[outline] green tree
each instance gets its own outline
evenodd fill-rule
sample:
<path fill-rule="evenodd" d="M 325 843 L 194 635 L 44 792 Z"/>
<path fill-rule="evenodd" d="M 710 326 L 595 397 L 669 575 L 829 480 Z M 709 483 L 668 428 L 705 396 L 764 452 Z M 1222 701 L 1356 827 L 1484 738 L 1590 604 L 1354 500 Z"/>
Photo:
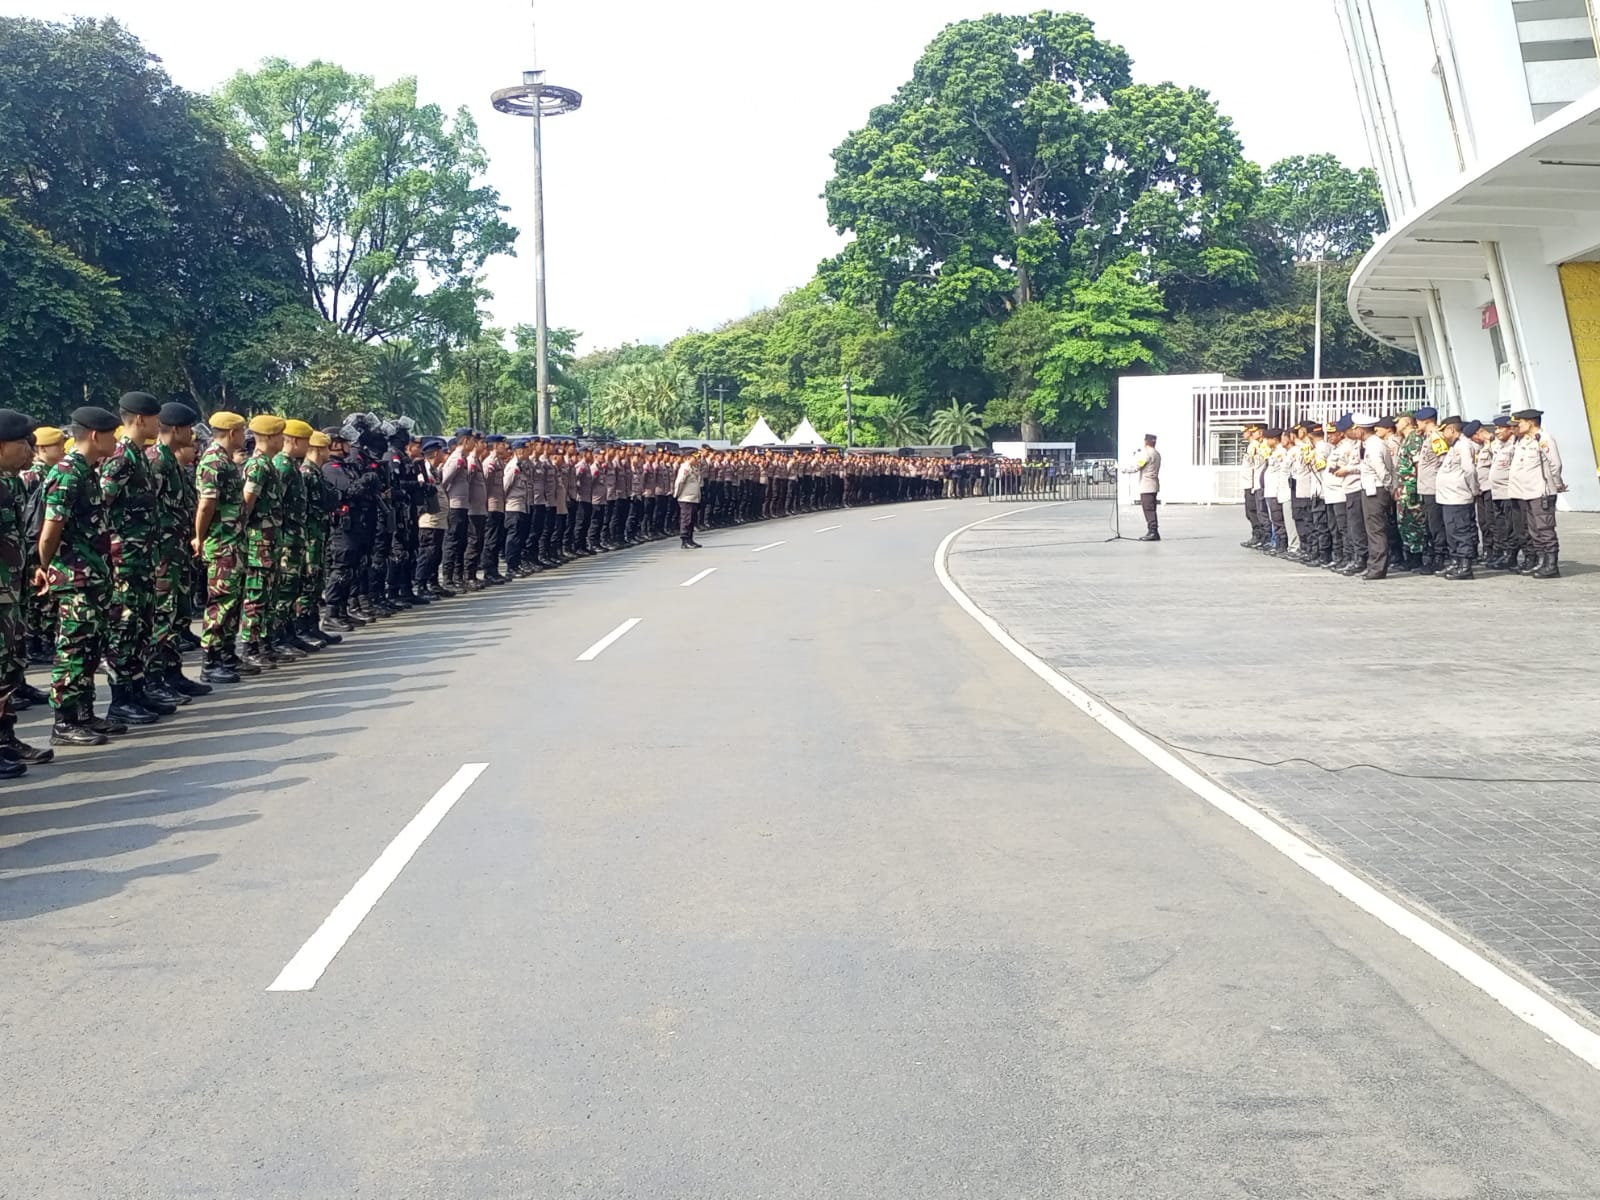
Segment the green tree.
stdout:
<path fill-rule="evenodd" d="M 933 444 L 952 446 L 974 446 L 983 444 L 985 432 L 980 412 L 971 405 L 953 399 L 947 407 L 935 410 L 929 422 L 929 435 Z"/>
<path fill-rule="evenodd" d="M 893 446 L 912 446 L 924 444 L 923 440 L 927 435 L 927 427 L 907 400 L 900 396 L 884 397 L 881 404 L 867 403 L 868 414 L 875 419 L 881 432 L 882 444 Z"/>
<path fill-rule="evenodd" d="M 62 401 L 89 394 L 104 401 L 132 385 L 159 392 L 182 391 L 207 402 L 227 384 L 225 365 L 259 320 L 306 297 L 293 256 L 293 228 L 275 185 L 252 161 L 231 149 L 205 101 L 173 86 L 153 56 L 116 21 L 77 20 L 67 25 L 0 17 L 0 199 L 10 203 L 8 219 L 38 232 L 33 246 L 62 269 L 73 259 L 91 271 L 70 289 L 95 311 L 87 324 L 63 295 L 65 323 L 35 327 L 68 338 L 59 345 L 36 344 L 29 357 L 33 388 L 45 387 L 45 367 L 54 372 L 47 385 Z M 8 306 L 30 300 L 0 294 L 0 323 L 12 328 L 28 315 Z M 10 241 L 14 264 L 24 242 L 13 224 Z"/>
<path fill-rule="evenodd" d="M 378 406 L 374 391 L 375 355 L 373 349 L 321 320 L 310 308 L 287 305 L 256 324 L 230 357 L 227 366 L 231 387 L 220 399 L 247 412 L 272 412 L 324 426 L 349 412 Z"/>
<path fill-rule="evenodd" d="M 472 117 L 464 107 L 449 119 L 438 105 L 418 105 L 414 77 L 378 88 L 372 79 L 319 60 L 301 67 L 281 59 L 267 59 L 255 73 L 240 72 L 222 90 L 218 99 L 236 144 L 255 153 L 288 198 L 300 270 L 321 315 L 341 331 L 364 339 L 404 336 L 434 344 L 475 334 L 481 289 L 476 276 L 490 256 L 511 252 L 517 234 L 504 220 L 497 192 L 478 181 L 487 165 Z"/>
<path fill-rule="evenodd" d="M 1074 290 L 1070 300 L 1052 323 L 1053 342 L 1039 369 L 1039 384 L 1071 413 L 1073 426 L 1081 429 L 1096 412 L 1107 409 L 1120 376 L 1159 369 L 1162 364 L 1165 308 L 1158 287 L 1136 280 L 1131 265 L 1113 267 L 1094 282 Z"/>
<path fill-rule="evenodd" d="M 1269 168 L 1256 212 L 1299 262 L 1327 259 L 1338 260 L 1358 257 L 1366 252 L 1386 225 L 1383 199 L 1376 172 L 1369 167 L 1351 171 L 1333 154 L 1288 157 Z"/>
<path fill-rule="evenodd" d="M 438 434 L 443 430 L 445 415 L 437 381 L 421 362 L 414 347 L 403 341 L 380 346 L 373 358 L 371 372 L 371 394 L 379 412 L 395 417 L 406 416 L 416 421 L 418 432 Z"/>

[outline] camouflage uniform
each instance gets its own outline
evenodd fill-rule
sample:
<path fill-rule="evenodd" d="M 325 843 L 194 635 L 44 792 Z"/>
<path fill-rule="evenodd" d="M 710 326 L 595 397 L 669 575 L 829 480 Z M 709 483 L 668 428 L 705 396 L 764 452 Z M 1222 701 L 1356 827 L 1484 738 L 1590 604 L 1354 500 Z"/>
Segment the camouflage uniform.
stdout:
<path fill-rule="evenodd" d="M 9 734 L 16 721 L 10 704 L 16 680 L 23 677 L 26 666 L 25 642 L 28 635 L 24 611 L 24 595 L 33 591 L 30 572 L 26 570 L 26 537 L 23 527 L 23 499 L 27 489 L 19 477 L 0 476 L 0 733 Z"/>
<path fill-rule="evenodd" d="M 317 618 L 324 584 L 324 570 L 329 530 L 329 518 L 333 505 L 330 485 L 325 481 L 320 468 L 308 460 L 301 461 L 300 468 L 305 491 L 306 505 L 304 566 L 295 612 L 298 618 Z"/>
<path fill-rule="evenodd" d="M 45 519 L 64 523 L 61 541 L 47 571 L 47 584 L 58 605 L 55 664 L 52 672 L 51 703 L 64 720 L 77 720 L 79 711 L 94 705 L 94 679 L 109 637 L 108 612 L 111 601 L 110 536 L 105 527 L 99 475 L 76 449 L 51 469 L 44 485 Z"/>
<path fill-rule="evenodd" d="M 24 580 L 24 610 L 28 635 L 44 648 L 49 657 L 46 661 L 52 661 L 56 626 L 56 602 L 53 592 L 40 597 L 29 581 Z M 19 474 L 19 505 L 25 510 L 29 498 L 42 487 L 51 468 L 41 460 L 37 459 Z M 33 556 L 31 550 L 25 552 L 25 558 L 31 561 Z"/>
<path fill-rule="evenodd" d="M 104 515 L 111 534 L 112 600 L 107 666 L 116 683 L 137 685 L 143 679 L 150 650 L 156 604 L 154 556 L 158 534 L 155 479 L 142 447 L 124 436 L 113 453 L 100 465 L 100 482 Z"/>
<path fill-rule="evenodd" d="M 275 596 L 276 554 L 281 483 L 272 459 L 259 450 L 243 465 L 243 482 L 255 492 L 255 501 L 247 519 L 244 552 L 243 607 L 240 635 L 246 646 L 260 647 L 269 639 L 269 621 Z"/>
<path fill-rule="evenodd" d="M 157 675 L 181 665 L 182 650 L 178 638 L 182 622 L 181 598 L 187 587 L 187 565 L 192 556 L 190 551 L 193 511 L 187 504 L 185 472 L 171 448 L 159 443 L 145 451 L 155 486 L 157 525 L 153 570 L 154 604 L 151 663 Z"/>
<path fill-rule="evenodd" d="M 276 571 L 269 623 L 269 639 L 288 631 L 295 617 L 304 577 L 306 508 L 306 487 L 299 463 L 285 451 L 280 451 L 272 461 L 278 475 L 280 490 L 277 518 Z"/>
<path fill-rule="evenodd" d="M 1426 540 L 1426 523 L 1418 488 L 1417 458 L 1421 450 L 1423 442 L 1421 433 L 1414 430 L 1402 440 L 1397 461 L 1397 475 L 1400 494 L 1396 507 L 1396 517 L 1400 539 L 1406 551 L 1413 555 L 1422 555 Z"/>
<path fill-rule="evenodd" d="M 192 553 L 191 541 L 198 505 L 195 464 L 186 467 L 179 462 L 177 475 L 180 491 L 180 506 L 183 513 L 180 566 L 175 585 L 177 589 L 178 629 L 180 633 L 189 627 L 197 615 L 203 612 L 206 583 L 202 561 Z"/>
<path fill-rule="evenodd" d="M 216 442 L 207 447 L 196 464 L 197 497 L 215 501 L 215 511 L 203 545 L 203 555 L 207 576 L 207 602 L 203 623 L 202 646 L 207 655 L 228 653 L 232 648 L 241 622 L 243 522 L 244 509 L 242 476 L 228 451 Z"/>

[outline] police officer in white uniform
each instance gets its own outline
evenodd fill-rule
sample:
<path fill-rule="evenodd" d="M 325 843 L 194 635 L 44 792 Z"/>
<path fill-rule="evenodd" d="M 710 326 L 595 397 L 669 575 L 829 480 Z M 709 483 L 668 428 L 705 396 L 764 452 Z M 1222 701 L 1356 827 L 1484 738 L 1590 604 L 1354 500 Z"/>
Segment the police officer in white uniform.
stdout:
<path fill-rule="evenodd" d="M 1161 540 L 1159 531 L 1157 511 L 1159 502 L 1161 457 L 1156 447 L 1157 435 L 1146 434 L 1144 438 L 1144 444 L 1136 453 L 1129 466 L 1122 469 L 1122 473 L 1136 475 L 1140 502 L 1147 525 L 1147 534 L 1137 540 L 1144 542 L 1156 542 Z"/>
<path fill-rule="evenodd" d="M 1559 576 L 1559 544 L 1556 528 L 1556 496 L 1568 489 L 1562 477 L 1562 462 L 1556 443 L 1541 427 L 1543 412 L 1529 409 L 1512 414 L 1518 434 L 1512 457 L 1508 491 L 1523 512 L 1529 549 L 1533 557 L 1531 568 L 1512 568 L 1535 578 L 1553 578 Z"/>

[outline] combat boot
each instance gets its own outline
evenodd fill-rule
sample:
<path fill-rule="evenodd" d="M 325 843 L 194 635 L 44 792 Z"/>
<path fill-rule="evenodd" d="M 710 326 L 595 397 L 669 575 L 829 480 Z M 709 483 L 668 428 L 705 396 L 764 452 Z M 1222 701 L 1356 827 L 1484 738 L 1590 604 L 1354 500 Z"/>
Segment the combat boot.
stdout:
<path fill-rule="evenodd" d="M 201 642 L 188 625 L 184 625 L 177 631 L 177 639 L 181 650 L 185 652 L 194 651 L 202 649 Z"/>
<path fill-rule="evenodd" d="M 316 615 L 307 615 L 297 619 L 297 625 L 300 636 L 320 649 L 342 642 L 342 638 L 335 634 L 329 634 L 322 629 Z"/>
<path fill-rule="evenodd" d="M 16 685 L 12 694 L 12 700 L 14 705 L 19 699 L 26 704 L 34 704 L 43 705 L 48 703 L 49 697 L 46 693 L 23 680 Z"/>
<path fill-rule="evenodd" d="M 189 697 L 168 691 L 159 677 L 147 675 L 136 683 L 129 685 L 131 694 L 138 705 L 160 716 L 173 715 L 179 707 L 189 703 Z"/>
<path fill-rule="evenodd" d="M 112 722 L 132 726 L 145 726 L 155 724 L 158 719 L 157 713 L 144 707 L 139 703 L 135 692 L 128 684 L 115 683 L 111 684 L 112 700 L 107 709 L 107 719 Z"/>
<path fill-rule="evenodd" d="M 258 674 L 276 669 L 276 662 L 265 654 L 260 643 L 250 643 L 246 645 L 244 653 L 239 656 L 239 668 L 242 673 Z"/>
<path fill-rule="evenodd" d="M 27 766 L 23 762 L 5 759 L 0 759 L 0 779 L 12 779 L 24 776 L 27 772 Z"/>
<path fill-rule="evenodd" d="M 1544 579 L 1560 577 L 1558 552 L 1540 553 L 1536 566 L 1528 573 L 1530 577 Z"/>
<path fill-rule="evenodd" d="M 77 723 L 86 727 L 97 733 L 111 736 L 127 734 L 129 726 L 120 720 L 110 719 L 109 710 L 107 719 L 97 718 L 94 714 L 94 699 L 90 697 L 79 702 L 77 712 Z"/>
<path fill-rule="evenodd" d="M 206 650 L 200 677 L 209 684 L 235 684 L 241 682 L 241 676 L 223 658 L 216 650 Z"/>
<path fill-rule="evenodd" d="M 50 743 L 55 746 L 97 746 L 106 744 L 107 739 L 106 735 L 74 719 L 67 719 L 59 711 L 51 732 Z"/>
<path fill-rule="evenodd" d="M 323 647 L 303 637 L 295 622 L 291 620 L 285 624 L 280 633 L 280 645 L 303 654 L 310 654 L 318 651 Z"/>
<path fill-rule="evenodd" d="M 47 665 L 52 663 L 54 658 L 53 648 L 49 640 L 41 635 L 31 635 L 27 640 L 28 649 L 27 656 L 29 663 L 35 665 Z"/>
<path fill-rule="evenodd" d="M 0 728 L 0 761 L 30 764 L 45 764 L 53 760 L 54 755 L 52 750 L 35 748 L 21 741 L 15 736 L 14 721 L 7 720 Z"/>
<path fill-rule="evenodd" d="M 164 673 L 163 682 L 169 691 L 188 697 L 197 697 L 211 694 L 212 688 L 206 684 L 188 679 L 183 673 L 180 665 L 175 664 L 169 666 Z"/>
<path fill-rule="evenodd" d="M 220 655 L 220 661 L 236 673 L 242 676 L 261 674 L 259 668 L 245 664 L 235 648 L 231 647 Z"/>
<path fill-rule="evenodd" d="M 352 632 L 355 628 L 354 623 L 341 613 L 337 607 L 324 605 L 321 610 L 321 625 L 324 630 L 331 629 L 347 632 Z"/>

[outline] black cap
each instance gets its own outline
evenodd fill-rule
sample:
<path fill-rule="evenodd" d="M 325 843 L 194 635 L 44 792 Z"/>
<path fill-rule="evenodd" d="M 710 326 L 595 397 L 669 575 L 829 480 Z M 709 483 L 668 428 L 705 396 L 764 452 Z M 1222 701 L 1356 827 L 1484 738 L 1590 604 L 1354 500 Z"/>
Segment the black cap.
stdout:
<path fill-rule="evenodd" d="M 120 422 L 116 414 L 97 406 L 82 406 L 72 412 L 69 423 L 94 432 L 110 432 L 118 428 Z"/>
<path fill-rule="evenodd" d="M 119 401 L 119 409 L 123 412 L 139 416 L 155 416 L 159 414 L 162 406 L 152 395 L 142 392 L 130 392 L 122 395 Z"/>
<path fill-rule="evenodd" d="M 1543 414 L 1542 410 L 1526 409 L 1511 414 L 1514 420 L 1523 420 L 1537 422 L 1542 422 Z"/>
<path fill-rule="evenodd" d="M 31 417 L 11 409 L 0 409 L 0 441 L 25 441 L 31 438 L 39 423 Z"/>
<path fill-rule="evenodd" d="M 1263 432 L 1263 436 L 1267 439 L 1276 440 L 1282 436 L 1282 430 L 1275 427 L 1268 427 Z"/>
<path fill-rule="evenodd" d="M 1396 418 L 1385 416 L 1378 419 L 1375 424 L 1375 428 L 1392 430 L 1396 429 Z"/>
<path fill-rule="evenodd" d="M 1441 427 L 1446 426 L 1453 426 L 1460 428 L 1464 425 L 1464 421 L 1462 417 L 1458 415 L 1451 415 L 1445 417 L 1438 422 Z"/>
<path fill-rule="evenodd" d="M 186 404 L 179 402 L 170 402 L 159 407 L 159 418 L 162 425 L 169 427 L 189 427 L 197 423 L 199 419 L 199 414 Z"/>

